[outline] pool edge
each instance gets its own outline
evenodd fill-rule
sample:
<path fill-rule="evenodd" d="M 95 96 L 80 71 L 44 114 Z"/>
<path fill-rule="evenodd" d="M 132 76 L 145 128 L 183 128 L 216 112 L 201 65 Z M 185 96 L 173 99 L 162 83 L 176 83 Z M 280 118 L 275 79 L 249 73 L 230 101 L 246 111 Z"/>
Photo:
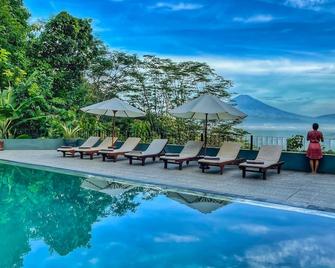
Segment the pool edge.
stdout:
<path fill-rule="evenodd" d="M 201 190 L 188 187 L 176 186 L 159 183 L 150 182 L 150 183 L 143 181 L 140 179 L 133 180 L 133 179 L 116 176 L 109 176 L 97 173 L 79 171 L 66 168 L 62 168 L 45 165 L 22 162 L 11 160 L 0 159 L 0 164 L 16 165 L 22 167 L 53 172 L 57 173 L 86 178 L 93 178 L 91 177 L 108 179 L 112 181 L 137 185 L 150 188 L 159 188 L 164 191 L 175 191 L 189 194 L 198 195 L 234 202 L 254 205 L 290 211 L 335 218 L 335 209 L 310 205 L 306 206 L 300 206 L 292 204 L 288 202 L 283 202 L 266 198 L 262 198 L 218 192 L 207 190 Z"/>

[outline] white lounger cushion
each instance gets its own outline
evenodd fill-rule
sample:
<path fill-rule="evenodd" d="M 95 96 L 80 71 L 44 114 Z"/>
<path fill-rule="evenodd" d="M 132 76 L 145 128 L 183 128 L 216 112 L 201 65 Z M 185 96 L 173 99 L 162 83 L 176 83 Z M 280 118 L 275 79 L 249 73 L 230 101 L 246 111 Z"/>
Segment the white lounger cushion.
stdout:
<path fill-rule="evenodd" d="M 279 162 L 281 156 L 282 150 L 281 146 L 277 145 L 265 145 L 260 148 L 260 149 L 256 158 L 255 161 L 260 162 L 264 162 L 261 164 L 257 163 L 257 164 L 248 163 L 246 162 L 239 165 L 241 166 L 250 167 L 261 168 L 265 168 L 275 164 Z"/>
<path fill-rule="evenodd" d="M 280 159 L 282 151 L 282 150 L 281 146 L 277 145 L 266 145 L 261 147 L 259 152 L 255 160 L 258 161 L 270 162 L 277 163 Z"/>
<path fill-rule="evenodd" d="M 166 159 L 171 160 L 189 158 L 193 158 L 198 156 L 201 151 L 202 148 L 204 143 L 203 141 L 188 141 L 185 145 L 181 152 L 178 155 L 174 156 L 162 156 L 161 159 Z"/>
<path fill-rule="evenodd" d="M 117 137 L 106 137 L 103 141 L 103 142 L 98 145 L 99 146 L 88 148 L 82 148 L 87 146 L 80 146 L 76 151 L 80 152 L 93 151 L 91 150 L 95 151 L 105 149 L 109 149 L 107 148 L 113 146 L 113 145 L 117 139 Z"/>
<path fill-rule="evenodd" d="M 220 158 L 218 159 L 201 159 L 197 162 L 204 163 L 218 163 L 227 162 L 235 160 L 238 156 L 241 146 L 239 143 L 233 142 L 224 142 L 220 148 L 219 152 L 217 153 L 216 157 Z"/>
<path fill-rule="evenodd" d="M 81 146 L 82 147 L 92 147 L 96 144 L 97 144 L 100 139 L 101 138 L 97 137 L 92 136 L 88 138 Z M 79 149 L 79 147 L 71 147 L 69 148 L 59 148 L 56 150 L 61 151 L 71 151 Z"/>
<path fill-rule="evenodd" d="M 88 147 L 93 147 L 100 139 L 101 138 L 97 137 L 91 136 L 93 137 L 89 137 L 81 146 Z"/>
<path fill-rule="evenodd" d="M 125 153 L 133 151 L 139 143 L 141 139 L 136 137 L 129 137 L 131 138 L 127 138 L 127 139 L 122 145 L 119 149 L 111 150 L 100 150 L 104 153 L 112 153 L 110 154 L 117 153 Z"/>
<path fill-rule="evenodd" d="M 118 149 L 114 151 L 123 152 L 129 152 L 135 149 L 137 145 L 138 145 L 141 139 L 136 137 L 129 137 L 131 138 L 127 138 L 127 139 L 119 149 Z"/>
<path fill-rule="evenodd" d="M 102 143 L 97 146 L 97 147 L 102 149 L 103 148 L 107 148 L 113 146 L 116 141 L 119 138 L 115 137 L 114 138 L 112 137 L 106 137 Z"/>
<path fill-rule="evenodd" d="M 168 141 L 167 139 L 154 139 L 150 144 L 146 150 L 142 152 L 137 152 L 135 151 L 131 152 L 125 154 L 127 155 L 132 156 L 138 156 L 155 155 L 159 155 L 164 149 Z"/>

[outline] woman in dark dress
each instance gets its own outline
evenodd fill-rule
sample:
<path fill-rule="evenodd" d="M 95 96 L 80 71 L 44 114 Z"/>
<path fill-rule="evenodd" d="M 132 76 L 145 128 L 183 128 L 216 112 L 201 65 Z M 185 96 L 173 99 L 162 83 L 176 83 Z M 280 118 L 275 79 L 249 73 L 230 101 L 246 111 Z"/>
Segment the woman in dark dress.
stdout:
<path fill-rule="evenodd" d="M 310 164 L 312 173 L 316 175 L 319 165 L 319 161 L 323 156 L 322 150 L 321 147 L 320 142 L 323 142 L 324 140 L 322 132 L 318 131 L 319 126 L 316 122 L 312 125 L 313 130 L 309 131 L 307 135 L 307 139 L 310 143 L 307 152 L 307 156 L 310 160 Z"/>

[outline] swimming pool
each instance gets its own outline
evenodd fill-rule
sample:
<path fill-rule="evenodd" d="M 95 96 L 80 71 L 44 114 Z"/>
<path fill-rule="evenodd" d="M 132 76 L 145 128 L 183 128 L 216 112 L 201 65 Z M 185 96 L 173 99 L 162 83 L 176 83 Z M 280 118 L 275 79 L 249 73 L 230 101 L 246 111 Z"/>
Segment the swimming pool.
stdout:
<path fill-rule="evenodd" d="M 335 267 L 335 218 L 331 213 L 324 216 L 218 199 L 178 192 L 121 183 L 93 177 L 86 178 L 4 164 L 0 164 L 0 212 L 0 267 L 174 267 Z"/>

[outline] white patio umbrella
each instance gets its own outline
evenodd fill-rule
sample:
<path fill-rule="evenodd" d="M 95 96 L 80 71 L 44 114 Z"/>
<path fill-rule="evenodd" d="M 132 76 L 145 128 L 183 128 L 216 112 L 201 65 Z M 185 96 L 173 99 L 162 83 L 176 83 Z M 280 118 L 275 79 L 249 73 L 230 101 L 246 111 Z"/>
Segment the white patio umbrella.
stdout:
<path fill-rule="evenodd" d="M 106 180 L 99 179 L 93 178 L 88 178 L 83 181 L 81 185 L 82 188 L 90 190 L 98 191 L 102 193 L 107 194 L 113 197 L 117 197 L 134 188 L 134 186 L 126 184 L 124 184 L 116 182 L 110 182 Z"/>
<path fill-rule="evenodd" d="M 245 118 L 247 115 L 237 109 L 230 104 L 222 101 L 218 97 L 211 95 L 201 95 L 201 96 L 182 105 L 170 111 L 171 114 L 176 117 L 188 119 L 196 119 L 205 120 L 204 134 L 205 144 L 205 153 L 206 155 L 207 143 L 207 136 L 208 120 L 239 120 Z"/>
<path fill-rule="evenodd" d="M 138 109 L 128 104 L 128 103 L 117 98 L 112 99 L 101 102 L 82 108 L 80 109 L 85 112 L 94 114 L 101 115 L 113 116 L 113 125 L 112 134 L 114 138 L 115 136 L 115 117 L 129 117 L 133 118 L 137 117 L 141 117 L 145 115 L 145 113 Z"/>
<path fill-rule="evenodd" d="M 168 192 L 167 197 L 180 203 L 186 205 L 191 208 L 197 210 L 203 214 L 207 214 L 212 212 L 220 208 L 221 207 L 228 205 L 229 203 L 228 201 L 220 200 L 204 197 L 181 193 L 172 192 Z"/>

